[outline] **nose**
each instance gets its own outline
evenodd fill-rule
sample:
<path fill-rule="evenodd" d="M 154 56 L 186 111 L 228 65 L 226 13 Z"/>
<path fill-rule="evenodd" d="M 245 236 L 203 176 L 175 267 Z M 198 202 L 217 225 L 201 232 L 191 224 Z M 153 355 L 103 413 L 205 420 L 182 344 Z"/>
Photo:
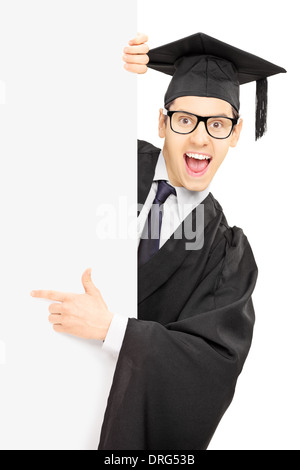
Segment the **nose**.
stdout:
<path fill-rule="evenodd" d="M 200 122 L 196 129 L 190 134 L 191 141 L 196 143 L 199 145 L 206 145 L 209 141 L 209 135 L 206 130 L 206 128 L 204 122 Z"/>

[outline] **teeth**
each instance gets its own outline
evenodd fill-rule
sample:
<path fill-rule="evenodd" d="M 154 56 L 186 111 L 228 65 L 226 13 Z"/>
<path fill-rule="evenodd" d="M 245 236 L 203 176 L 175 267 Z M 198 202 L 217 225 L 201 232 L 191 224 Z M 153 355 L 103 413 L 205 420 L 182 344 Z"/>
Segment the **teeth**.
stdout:
<path fill-rule="evenodd" d="M 200 160 L 210 160 L 211 157 L 210 157 L 206 155 L 197 154 L 191 153 L 187 153 L 186 155 L 191 158 L 194 158 Z"/>

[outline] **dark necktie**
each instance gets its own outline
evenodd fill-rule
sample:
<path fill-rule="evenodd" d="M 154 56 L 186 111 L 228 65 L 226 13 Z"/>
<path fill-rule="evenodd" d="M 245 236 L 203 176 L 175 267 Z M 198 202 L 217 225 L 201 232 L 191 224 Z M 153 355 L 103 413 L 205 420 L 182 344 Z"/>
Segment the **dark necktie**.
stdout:
<path fill-rule="evenodd" d="M 164 180 L 159 180 L 156 196 L 154 200 L 142 233 L 138 251 L 138 266 L 145 264 L 159 249 L 162 218 L 162 206 L 168 197 L 172 194 L 176 195 L 176 190 Z"/>

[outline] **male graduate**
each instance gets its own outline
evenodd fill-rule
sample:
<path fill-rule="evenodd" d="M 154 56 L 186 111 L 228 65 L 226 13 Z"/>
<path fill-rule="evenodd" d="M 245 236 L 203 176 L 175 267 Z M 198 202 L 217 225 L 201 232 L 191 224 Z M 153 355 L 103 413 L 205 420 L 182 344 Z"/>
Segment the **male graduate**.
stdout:
<path fill-rule="evenodd" d="M 206 450 L 222 417 L 232 400 L 237 380 L 248 354 L 252 339 L 254 320 L 252 296 L 257 277 L 257 267 L 247 238 L 240 227 L 229 227 L 221 207 L 209 190 L 209 185 L 230 148 L 237 145 L 243 123 L 239 116 L 239 86 L 257 80 L 256 138 L 261 138 L 266 129 L 267 93 L 267 77 L 286 71 L 280 67 L 201 33 L 197 34 L 149 51 L 146 37 L 139 35 L 125 51 L 126 70 L 143 74 L 149 67 L 172 76 L 159 117 L 159 136 L 165 139 L 162 150 L 142 141 L 138 144 L 138 193 L 139 215 L 138 280 L 138 318 L 124 319 L 110 312 L 97 288 L 93 284 L 89 269 L 81 277 L 86 293 L 79 295 L 48 291 L 35 291 L 31 295 L 56 300 L 50 307 L 50 320 L 56 330 L 87 338 L 105 340 L 103 348 L 116 356 L 116 369 L 102 427 L 99 450 Z"/>

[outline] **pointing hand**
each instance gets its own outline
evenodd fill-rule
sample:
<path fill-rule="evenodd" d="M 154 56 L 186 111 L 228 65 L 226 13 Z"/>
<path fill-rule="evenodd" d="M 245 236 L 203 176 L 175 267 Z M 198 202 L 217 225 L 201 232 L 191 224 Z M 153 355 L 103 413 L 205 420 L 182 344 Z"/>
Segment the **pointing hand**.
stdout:
<path fill-rule="evenodd" d="M 53 325 L 53 329 L 57 332 L 66 333 L 87 339 L 105 340 L 113 315 L 108 309 L 99 290 L 95 286 L 91 278 L 91 269 L 87 269 L 82 276 L 82 282 L 85 292 L 84 294 L 80 294 L 66 293 L 49 290 L 43 290 L 31 291 L 31 297 L 40 298 L 56 301 L 49 306 L 50 317 L 49 315 L 49 322 Z"/>

